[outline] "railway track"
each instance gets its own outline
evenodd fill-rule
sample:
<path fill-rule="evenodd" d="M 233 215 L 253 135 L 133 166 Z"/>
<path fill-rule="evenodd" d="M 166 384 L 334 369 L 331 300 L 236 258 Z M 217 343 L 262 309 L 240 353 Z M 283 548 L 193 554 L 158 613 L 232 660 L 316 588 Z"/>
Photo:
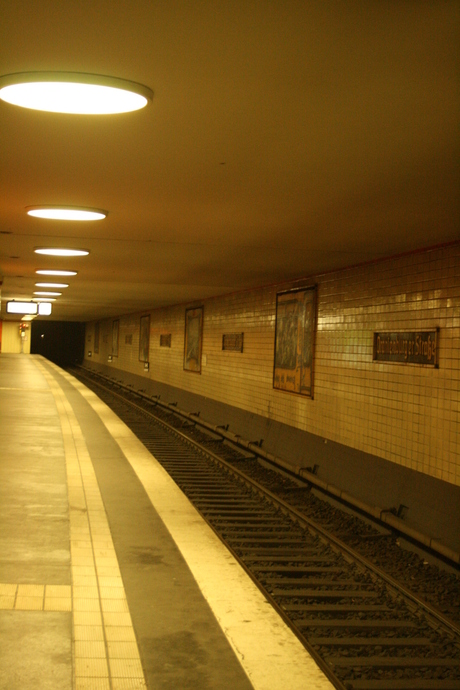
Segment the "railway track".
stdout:
<path fill-rule="evenodd" d="M 256 458 L 177 414 L 173 406 L 159 405 L 158 400 L 86 371 L 71 371 L 100 396 L 133 431 L 162 465 L 236 557 L 301 640 L 337 689 L 353 690 L 460 690 L 460 625 L 399 583 L 312 519 L 303 507 L 306 489 L 267 468 L 261 467 Z M 362 531 L 371 541 L 380 539 L 367 528 Z"/>

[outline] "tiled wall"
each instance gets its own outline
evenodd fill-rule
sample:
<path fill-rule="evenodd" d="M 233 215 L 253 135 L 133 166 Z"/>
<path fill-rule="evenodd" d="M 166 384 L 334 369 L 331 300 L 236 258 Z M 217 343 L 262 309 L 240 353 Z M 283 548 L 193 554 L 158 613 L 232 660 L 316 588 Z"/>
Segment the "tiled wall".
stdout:
<path fill-rule="evenodd" d="M 21 350 L 25 355 L 30 353 L 31 333 L 30 329 L 27 330 L 25 337 L 22 341 L 19 332 L 20 321 L 2 321 L 1 346 L 1 352 L 6 353 L 21 353 Z"/>
<path fill-rule="evenodd" d="M 314 400 L 273 389 L 273 368 L 276 302 L 276 293 L 292 285 L 283 285 L 204 300 L 203 358 L 201 375 L 183 370 L 185 308 L 191 304 L 150 311 L 150 371 L 145 373 L 149 378 L 253 412 L 456 484 L 460 485 L 459 397 L 460 377 L 460 244 L 440 248 L 310 278 L 294 286 L 318 284 L 318 314 L 315 359 Z M 374 331 L 428 330 L 439 327 L 439 369 L 411 364 L 377 363 L 372 360 Z M 119 317 L 119 353 L 110 366 L 138 374 L 144 374 L 144 365 L 139 360 L 139 314 Z M 99 354 L 92 353 L 92 360 L 106 364 L 112 349 L 112 320 L 100 323 Z M 222 333 L 244 332 L 244 353 L 222 351 Z M 86 351 L 94 349 L 94 323 L 87 325 Z M 171 348 L 160 347 L 160 334 L 172 333 Z"/>

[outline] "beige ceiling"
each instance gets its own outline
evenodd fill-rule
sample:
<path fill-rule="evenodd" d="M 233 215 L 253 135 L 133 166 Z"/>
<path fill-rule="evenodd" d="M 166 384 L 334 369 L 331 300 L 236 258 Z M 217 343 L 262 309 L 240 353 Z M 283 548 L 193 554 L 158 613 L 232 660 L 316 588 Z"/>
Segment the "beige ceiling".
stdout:
<path fill-rule="evenodd" d="M 154 90 L 153 103 L 140 112 L 111 116 L 79 116 L 44 113 L 18 108 L 0 101 L 0 274 L 3 278 L 1 317 L 5 317 L 5 299 L 32 297 L 37 268 L 67 267 L 79 270 L 55 305 L 52 319 L 88 320 L 143 310 L 297 278 L 460 239 L 459 105 L 460 2 L 441 1 L 233 0 L 229 3 L 206 0 L 92 0 L 86 3 L 67 0 L 0 0 L 0 76 L 17 72 L 47 70 L 90 72 L 138 81 Z M 25 206 L 54 203 L 102 208 L 110 212 L 105 221 L 79 224 L 35 219 L 25 215 Z M 36 245 L 64 245 L 91 250 L 88 258 L 58 260 L 34 255 Z"/>

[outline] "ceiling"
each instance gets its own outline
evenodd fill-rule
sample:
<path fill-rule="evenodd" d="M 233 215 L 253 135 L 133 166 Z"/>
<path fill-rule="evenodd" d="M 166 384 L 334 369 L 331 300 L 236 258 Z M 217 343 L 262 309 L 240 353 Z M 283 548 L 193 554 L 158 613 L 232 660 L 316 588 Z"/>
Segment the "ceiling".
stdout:
<path fill-rule="evenodd" d="M 70 268 L 79 271 L 54 305 L 52 319 L 85 321 L 150 309 L 302 277 L 460 239 L 459 105 L 460 3 L 456 1 L 314 0 L 233 0 L 227 4 L 208 0 L 54 1 L 0 0 L 0 74 L 50 70 L 86 72 L 128 79 L 152 88 L 154 101 L 142 111 L 122 115 L 98 116 L 61 115 L 22 109 L 0 101 L 0 272 L 3 319 L 6 300 L 31 298 L 40 268 Z M 86 223 L 47 221 L 27 216 L 24 207 L 41 204 L 87 206 L 109 210 L 106 220 Z M 45 245 L 90 249 L 89 257 L 59 260 L 34 254 L 34 247 Z"/>

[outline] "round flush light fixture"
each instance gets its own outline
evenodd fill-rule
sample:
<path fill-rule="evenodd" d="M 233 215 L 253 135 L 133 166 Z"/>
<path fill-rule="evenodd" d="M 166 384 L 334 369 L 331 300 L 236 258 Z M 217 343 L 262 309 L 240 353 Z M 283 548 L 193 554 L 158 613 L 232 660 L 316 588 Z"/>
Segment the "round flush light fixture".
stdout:
<path fill-rule="evenodd" d="M 57 289 L 62 288 L 66 288 L 70 286 L 66 283 L 45 282 L 38 282 L 34 284 L 36 287 L 49 288 Z"/>
<path fill-rule="evenodd" d="M 62 295 L 62 293 L 53 291 L 34 291 L 33 295 L 42 296 L 56 297 Z"/>
<path fill-rule="evenodd" d="M 85 256 L 89 254 L 89 250 L 79 249 L 75 249 L 52 247 L 34 248 L 34 253 L 53 256 L 62 256 L 66 257 Z"/>
<path fill-rule="evenodd" d="M 57 270 L 39 269 L 41 270 L 36 270 L 36 273 L 40 275 L 55 276 L 72 276 L 77 275 L 77 271 L 63 270 Z"/>
<path fill-rule="evenodd" d="M 6 75 L 0 78 L 0 99 L 14 105 L 43 111 L 76 114 L 110 114 L 130 112 L 144 108 L 153 98 L 153 93 L 148 87 L 129 81 L 101 75 L 67 72 L 29 72 Z"/>
<path fill-rule="evenodd" d="M 40 206 L 32 206 L 26 207 L 27 214 L 34 217 L 45 219 L 71 221 L 87 221 L 100 220 L 106 217 L 108 212 L 100 209 L 68 206 L 61 206 L 44 205 Z"/>

